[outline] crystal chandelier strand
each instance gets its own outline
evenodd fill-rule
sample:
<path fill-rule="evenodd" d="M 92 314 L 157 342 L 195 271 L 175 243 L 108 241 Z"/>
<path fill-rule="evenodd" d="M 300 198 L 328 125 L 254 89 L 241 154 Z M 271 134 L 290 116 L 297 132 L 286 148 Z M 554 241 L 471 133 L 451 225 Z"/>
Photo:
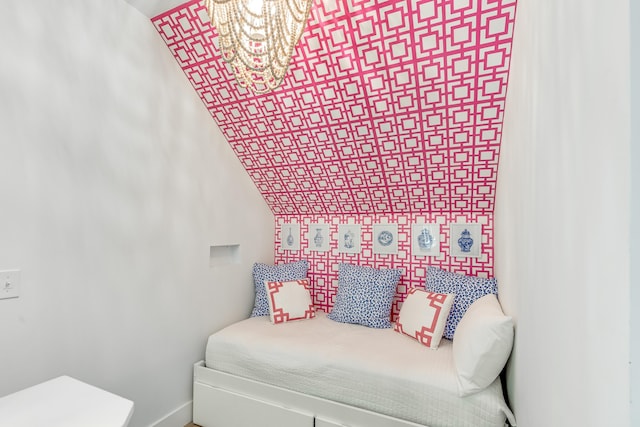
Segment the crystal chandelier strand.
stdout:
<path fill-rule="evenodd" d="M 303 33 L 313 0 L 203 0 L 213 25 L 217 28 L 222 58 L 229 64 L 239 85 L 257 93 L 269 92 L 280 85 L 287 70 L 296 45 Z"/>

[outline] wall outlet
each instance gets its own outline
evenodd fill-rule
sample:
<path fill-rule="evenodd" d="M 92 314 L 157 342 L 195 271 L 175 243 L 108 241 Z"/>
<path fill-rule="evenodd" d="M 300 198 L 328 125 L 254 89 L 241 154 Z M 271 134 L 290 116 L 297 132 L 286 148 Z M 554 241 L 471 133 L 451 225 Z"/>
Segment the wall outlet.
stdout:
<path fill-rule="evenodd" d="M 20 294 L 20 270 L 8 270 L 4 271 L 0 271 L 0 299 L 18 298 Z"/>

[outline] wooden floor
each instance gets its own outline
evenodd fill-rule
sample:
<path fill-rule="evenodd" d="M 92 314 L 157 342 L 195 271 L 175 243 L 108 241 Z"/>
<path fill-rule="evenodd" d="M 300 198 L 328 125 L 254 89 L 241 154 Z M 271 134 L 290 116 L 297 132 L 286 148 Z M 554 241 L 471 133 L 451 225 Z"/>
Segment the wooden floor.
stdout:
<path fill-rule="evenodd" d="M 197 425 L 192 423 L 190 423 L 184 426 L 185 427 L 201 427 Z"/>

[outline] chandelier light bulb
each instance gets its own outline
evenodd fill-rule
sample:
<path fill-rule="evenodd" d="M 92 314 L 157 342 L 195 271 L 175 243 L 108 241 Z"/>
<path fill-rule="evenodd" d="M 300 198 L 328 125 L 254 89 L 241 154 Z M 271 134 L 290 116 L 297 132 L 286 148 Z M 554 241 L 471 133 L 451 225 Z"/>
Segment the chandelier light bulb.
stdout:
<path fill-rule="evenodd" d="M 259 94 L 271 91 L 280 85 L 285 75 L 295 48 L 304 30 L 313 0 L 205 0 L 204 3 L 213 25 L 217 29 L 222 57 L 230 66 L 239 85 Z"/>

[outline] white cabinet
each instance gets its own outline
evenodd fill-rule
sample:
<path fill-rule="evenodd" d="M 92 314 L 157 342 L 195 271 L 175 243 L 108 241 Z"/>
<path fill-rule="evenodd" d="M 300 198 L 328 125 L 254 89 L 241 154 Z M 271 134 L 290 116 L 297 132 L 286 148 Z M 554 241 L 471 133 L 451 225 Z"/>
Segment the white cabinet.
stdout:
<path fill-rule="evenodd" d="M 51 380 L 0 398 L 0 426 L 23 427 L 45 426 L 50 427 L 126 427 L 133 412 L 134 402 L 67 376 L 62 376 Z"/>

